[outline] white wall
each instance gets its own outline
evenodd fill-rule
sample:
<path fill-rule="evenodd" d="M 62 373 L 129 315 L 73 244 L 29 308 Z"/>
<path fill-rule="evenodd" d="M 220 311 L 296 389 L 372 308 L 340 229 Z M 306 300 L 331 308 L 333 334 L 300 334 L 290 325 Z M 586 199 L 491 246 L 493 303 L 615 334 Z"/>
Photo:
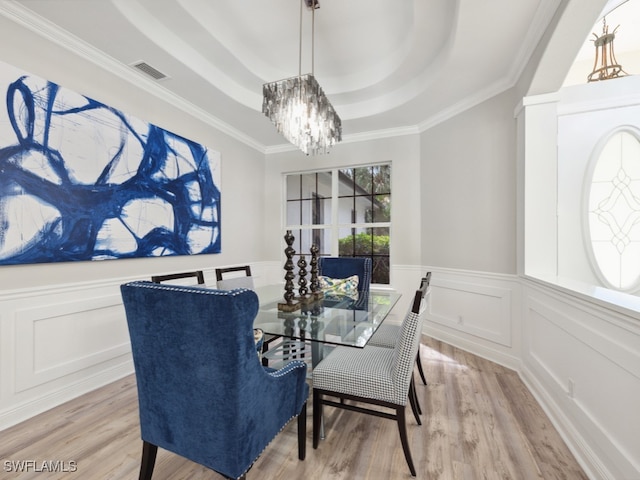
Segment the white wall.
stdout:
<path fill-rule="evenodd" d="M 513 89 L 508 91 L 424 132 L 421 136 L 421 210 L 422 259 L 425 264 L 449 268 L 511 274 L 516 273 L 516 157 L 515 152 L 516 124 L 512 113 L 517 101 Z"/>
<path fill-rule="evenodd" d="M 133 85 L 111 72 L 103 70 L 92 63 L 44 39 L 0 15 L 0 60 L 119 109 L 124 112 L 201 143 L 214 150 L 221 152 L 222 164 L 222 254 L 205 256 L 63 264 L 40 266 L 1 267 L 0 290 L 88 280 L 98 280 L 137 271 L 142 275 L 206 266 L 260 260 L 263 254 L 263 244 L 260 233 L 263 229 L 262 200 L 263 194 L 264 154 L 221 132 L 208 123 L 196 106 L 184 110 L 157 97 L 142 77 L 139 85 Z"/>
<path fill-rule="evenodd" d="M 637 125 L 638 79 L 630 77 L 613 81 L 565 88 L 554 94 L 526 98 L 517 114 L 527 136 L 523 138 L 521 198 L 524 217 L 524 274 L 542 282 L 523 281 L 521 325 L 522 336 L 521 375 L 555 423 L 591 478 L 616 479 L 640 478 L 640 451 L 636 437 L 640 427 L 640 415 L 634 399 L 640 398 L 640 302 L 637 297 L 601 287 L 590 267 L 583 237 L 583 201 L 589 166 L 598 143 L 619 125 Z"/>
<path fill-rule="evenodd" d="M 214 266 L 250 261 L 261 285 L 282 279 L 282 173 L 390 161 L 393 165 L 392 285 L 407 297 L 425 271 L 433 270 L 430 312 L 424 332 L 518 370 L 553 420 L 592 479 L 634 479 L 640 477 L 637 398 L 640 394 L 639 315 L 588 295 L 520 277 L 516 271 L 516 227 L 524 222 L 516 219 L 516 205 L 523 205 L 516 195 L 516 158 L 525 148 L 519 143 L 512 112 L 520 98 L 510 90 L 419 135 L 340 144 L 328 156 L 308 157 L 293 151 L 264 155 L 213 128 L 202 119 L 159 100 L 142 87 L 136 87 L 80 58 L 37 38 L 0 17 L 0 59 L 20 67 L 219 150 L 222 155 L 223 251 L 221 255 L 0 268 L 0 429 L 132 371 L 118 286 L 123 282 L 161 272 L 205 267 L 209 280 Z M 579 7 L 579 1 L 563 2 Z"/>
<path fill-rule="evenodd" d="M 524 283 L 522 319 L 523 341 L 520 375 L 543 406 L 591 479 L 630 480 L 640 478 L 640 444 L 637 437 L 640 430 L 640 412 L 637 405 L 640 394 L 640 324 L 638 312 L 616 310 L 587 296 L 578 295 L 552 285 L 528 281 Z"/>
<path fill-rule="evenodd" d="M 640 76 L 631 76 L 618 79 L 564 88 L 559 93 L 557 105 L 558 123 L 558 275 L 564 277 L 595 285 L 603 285 L 590 264 L 589 247 L 584 239 L 588 224 L 585 215 L 586 194 L 589 190 L 593 164 L 605 142 L 615 130 L 622 128 L 640 129 Z"/>
<path fill-rule="evenodd" d="M 213 267 L 250 262 L 259 284 L 267 278 L 269 266 L 262 262 L 266 252 L 263 237 L 265 221 L 263 213 L 264 183 L 264 153 L 213 128 L 196 106 L 181 108 L 154 95 L 154 87 L 143 83 L 133 85 L 111 72 L 102 69 L 80 56 L 55 45 L 0 15 L 0 60 L 119 109 L 127 113 L 198 142 L 221 153 L 222 227 L 222 254 L 209 255 L 14 266 L 0 266 L 0 429 L 132 372 L 126 327 L 118 286 L 128 280 L 147 279 L 153 274 L 204 268 L 208 282 L 214 282 Z"/>
<path fill-rule="evenodd" d="M 557 276 L 558 261 L 557 256 L 557 132 L 556 95 L 541 95 L 538 102 L 531 101 L 531 97 L 525 98 L 523 103 L 526 108 L 518 108 L 516 112 L 520 142 L 518 168 L 519 172 L 518 183 L 521 194 L 519 198 L 519 241 L 521 246 L 518 273 L 538 276 Z M 534 157 L 535 161 L 525 161 L 525 156 L 529 158 Z"/>
<path fill-rule="evenodd" d="M 547 279 L 554 277 L 588 285 L 603 286 L 590 262 L 589 248 L 585 239 L 586 226 L 585 202 L 590 180 L 590 169 L 604 141 L 618 128 L 639 128 L 640 97 L 637 93 L 640 86 L 640 76 L 631 76 L 610 81 L 567 87 L 554 94 L 526 97 L 517 114 L 526 134 L 522 167 L 526 179 L 523 184 L 524 210 L 524 274 Z"/>
<path fill-rule="evenodd" d="M 516 252 L 516 170 L 516 123 L 513 117 L 513 110 L 518 100 L 511 89 L 424 132 L 421 136 L 421 257 L 426 269 L 433 271 L 431 302 L 425 329 L 429 334 L 515 369 L 519 366 L 520 345 L 519 314 L 519 281 L 515 274 L 517 269 Z"/>
<path fill-rule="evenodd" d="M 504 94 L 422 134 L 422 261 L 425 269 L 433 271 L 432 287 L 425 333 L 517 370 L 540 402 L 591 479 L 640 479 L 640 448 L 636 439 L 640 426 L 640 412 L 635 404 L 640 392 L 640 302 L 630 295 L 616 294 L 605 289 L 583 288 L 565 282 L 561 287 L 555 278 L 557 242 L 556 225 L 557 145 L 557 95 L 544 95 L 534 106 L 527 100 L 524 108 L 514 108 L 509 94 Z M 524 229 L 527 272 L 545 271 L 556 282 L 533 281 L 515 273 L 516 263 L 512 256 L 518 225 Z M 486 115 L 493 129 L 490 136 L 513 135 L 521 144 L 505 149 L 498 155 L 488 147 L 482 128 L 477 136 L 474 127 Z M 473 183 L 475 178 L 490 182 L 477 164 L 493 172 L 500 166 L 510 173 L 500 184 L 492 183 L 492 189 Z M 520 220 L 512 222 L 508 211 L 503 218 L 495 219 L 488 205 L 497 198 L 503 198 L 502 208 L 519 208 Z M 501 252 L 485 246 L 496 231 L 508 236 Z M 514 110 L 518 113 L 518 130 L 509 121 L 491 122 L 513 114 Z M 457 196 L 468 191 L 470 207 L 457 203 Z M 444 153 L 453 159 L 448 163 L 440 160 Z M 522 164 L 518 164 L 519 154 L 525 157 Z M 516 172 L 525 179 L 516 182 Z"/>

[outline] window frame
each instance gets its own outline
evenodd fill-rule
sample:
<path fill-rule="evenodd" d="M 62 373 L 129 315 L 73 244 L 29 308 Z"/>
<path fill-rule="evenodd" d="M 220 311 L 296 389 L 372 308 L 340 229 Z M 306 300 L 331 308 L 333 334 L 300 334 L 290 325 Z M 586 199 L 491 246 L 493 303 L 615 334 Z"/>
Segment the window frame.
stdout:
<path fill-rule="evenodd" d="M 387 228 L 389 237 L 389 249 L 387 255 L 374 255 L 372 250 L 366 257 L 373 259 L 386 256 L 389 267 L 389 274 L 388 283 L 381 283 L 375 284 L 384 287 L 391 285 L 391 266 L 392 220 L 381 222 L 364 222 L 353 221 L 346 223 L 339 223 L 340 191 L 340 172 L 349 169 L 359 169 L 383 166 L 389 167 L 389 197 L 392 198 L 392 161 L 386 161 L 366 164 L 345 165 L 302 171 L 296 171 L 284 172 L 282 178 L 284 195 L 282 221 L 282 235 L 284 236 L 287 230 L 297 231 L 318 230 L 327 231 L 330 239 L 328 247 L 322 256 L 339 256 L 339 248 L 340 232 L 348 229 L 354 232 L 368 229 Z M 329 218 L 324 218 L 324 223 L 288 223 L 288 213 L 289 201 L 298 200 L 302 202 L 302 198 L 290 199 L 288 177 L 292 175 L 304 175 L 324 173 L 331 172 L 331 206 Z M 318 201 L 318 196 L 313 191 L 310 218 L 312 222 L 317 218 L 313 210 Z M 299 258 L 299 254 L 304 254 L 308 260 L 309 252 L 299 252 L 294 243 L 296 251 L 294 258 Z M 303 216 L 301 207 L 299 216 Z M 296 237 L 296 243 L 302 241 Z M 374 198 L 376 195 L 373 191 L 371 194 Z"/>
<path fill-rule="evenodd" d="M 591 229 L 592 228 L 593 214 L 590 207 L 592 191 L 592 186 L 594 182 L 594 174 L 596 169 L 601 162 L 604 150 L 609 146 L 610 142 L 620 134 L 627 134 L 635 139 L 636 142 L 640 143 L 640 130 L 634 127 L 627 125 L 619 125 L 603 135 L 597 143 L 593 150 L 586 169 L 584 177 L 583 195 L 582 202 L 582 231 L 587 257 L 591 270 L 601 283 L 608 288 L 613 290 L 632 293 L 637 291 L 640 287 L 640 268 L 636 268 L 635 280 L 627 285 L 622 285 L 614 283 L 604 271 L 605 266 L 601 265 L 600 256 L 597 254 Z M 634 189 L 633 196 L 636 193 Z"/>

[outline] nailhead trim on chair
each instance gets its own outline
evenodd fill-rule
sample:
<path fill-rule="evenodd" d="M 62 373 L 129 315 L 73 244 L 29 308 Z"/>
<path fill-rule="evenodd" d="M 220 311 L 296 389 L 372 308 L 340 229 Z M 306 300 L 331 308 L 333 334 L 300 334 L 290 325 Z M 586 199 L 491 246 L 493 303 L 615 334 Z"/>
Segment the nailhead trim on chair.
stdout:
<path fill-rule="evenodd" d="M 275 438 L 277 438 L 277 434 L 264 448 L 254 460 L 248 468 L 243 473 L 243 474 L 236 478 L 241 479 L 253 466 L 254 463 L 259 459 L 262 454 Z M 297 418 L 297 415 L 289 418 L 289 419 L 278 432 L 278 434 L 282 432 L 289 424 L 293 419 Z"/>
<path fill-rule="evenodd" d="M 172 291 L 187 292 L 202 295 L 209 295 L 235 297 L 241 294 L 252 290 L 245 288 L 241 288 L 230 290 L 219 290 L 204 287 L 162 284 L 146 281 L 133 281 L 123 286 L 165 291 Z M 301 361 L 293 361 L 277 371 L 265 372 L 273 378 L 284 377 L 287 373 L 297 369 L 307 369 L 306 364 Z M 237 478 L 239 479 L 246 475 L 253 465 L 276 437 L 279 433 L 283 431 L 291 421 L 300 415 L 291 415 L 274 436 L 264 447 L 262 451 L 255 457 L 247 469 Z M 302 408 L 302 412 L 305 412 L 306 400 Z"/>
<path fill-rule="evenodd" d="M 158 284 L 156 283 L 144 281 L 134 281 L 126 285 L 152 289 L 172 291 L 188 291 L 194 293 L 209 295 L 214 295 L 235 296 L 246 291 L 251 291 L 250 289 L 244 288 L 240 288 L 232 290 L 219 290 L 211 288 L 187 286 L 169 285 Z"/>

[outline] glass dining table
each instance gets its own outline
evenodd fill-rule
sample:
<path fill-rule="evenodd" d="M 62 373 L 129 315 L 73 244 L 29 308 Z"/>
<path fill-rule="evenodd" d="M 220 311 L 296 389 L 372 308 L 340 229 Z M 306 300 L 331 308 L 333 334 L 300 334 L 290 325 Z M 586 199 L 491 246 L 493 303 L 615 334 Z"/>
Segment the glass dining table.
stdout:
<path fill-rule="evenodd" d="M 302 305 L 300 309 L 292 312 L 278 310 L 278 303 L 283 302 L 284 285 L 269 285 L 255 289 L 259 297 L 260 307 L 253 327 L 262 329 L 267 336 L 272 335 L 284 338 L 280 348 L 286 353 L 295 353 L 299 359 L 303 354 L 292 345 L 306 345 L 311 351 L 311 364 L 313 369 L 332 346 L 348 346 L 356 348 L 364 347 L 398 301 L 401 295 L 395 292 L 371 290 L 366 299 L 360 299 L 356 302 L 348 298 L 325 298 Z M 264 353 L 269 361 L 278 359 L 277 353 L 272 350 Z M 303 359 L 309 359 L 308 352 L 305 348 Z M 287 358 L 279 361 L 286 361 L 292 358 Z"/>

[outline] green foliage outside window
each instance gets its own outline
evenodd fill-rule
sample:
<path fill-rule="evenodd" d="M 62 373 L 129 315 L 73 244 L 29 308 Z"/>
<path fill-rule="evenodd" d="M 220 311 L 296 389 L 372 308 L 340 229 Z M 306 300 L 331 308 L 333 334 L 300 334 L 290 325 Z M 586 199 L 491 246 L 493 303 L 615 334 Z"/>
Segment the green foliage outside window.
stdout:
<path fill-rule="evenodd" d="M 363 232 L 354 235 L 350 235 L 343 238 L 339 239 L 339 256 L 351 257 L 354 256 L 372 257 L 373 261 L 372 274 L 372 283 L 389 284 L 389 235 L 377 235 L 367 232 Z"/>

